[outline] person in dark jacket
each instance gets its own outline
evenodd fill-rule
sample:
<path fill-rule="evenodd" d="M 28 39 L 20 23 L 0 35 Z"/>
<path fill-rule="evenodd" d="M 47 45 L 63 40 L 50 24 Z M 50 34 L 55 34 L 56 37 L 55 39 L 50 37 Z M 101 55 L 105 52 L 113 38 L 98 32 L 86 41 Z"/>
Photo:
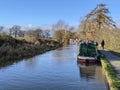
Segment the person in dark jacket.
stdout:
<path fill-rule="evenodd" d="M 105 42 L 103 41 L 105 40 L 102 40 L 101 45 L 102 48 L 104 49 Z"/>

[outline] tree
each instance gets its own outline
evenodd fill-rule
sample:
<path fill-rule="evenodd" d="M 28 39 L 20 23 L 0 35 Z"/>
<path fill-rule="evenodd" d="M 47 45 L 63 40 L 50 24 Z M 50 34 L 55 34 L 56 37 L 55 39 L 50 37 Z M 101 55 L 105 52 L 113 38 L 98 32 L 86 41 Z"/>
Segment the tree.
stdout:
<path fill-rule="evenodd" d="M 61 43 L 65 42 L 64 41 L 64 38 L 65 30 L 58 30 L 54 32 L 54 36 L 53 37 L 58 41 Z"/>
<path fill-rule="evenodd" d="M 53 30 L 54 32 L 53 37 L 61 43 L 68 44 L 69 44 L 69 40 L 73 37 L 74 37 L 74 33 L 73 35 L 72 30 L 75 28 L 73 27 L 72 27 L 64 23 L 64 21 L 60 21 L 62 20 L 58 21 L 54 26 L 53 24 Z"/>
<path fill-rule="evenodd" d="M 111 12 L 108 11 L 110 10 L 106 8 L 106 4 L 101 3 L 97 5 L 97 7 L 88 14 L 86 16 L 86 21 L 89 21 L 91 25 L 91 27 L 94 27 L 95 29 L 99 29 L 99 30 L 104 27 L 110 29 L 112 29 L 116 27 L 115 24 L 115 23 L 112 19 L 112 18 L 106 15 Z"/>
<path fill-rule="evenodd" d="M 65 44 L 69 44 L 69 40 L 72 39 L 74 39 L 74 33 L 70 30 L 69 30 L 65 32 L 64 38 L 64 42 Z"/>
<path fill-rule="evenodd" d="M 95 34 L 96 30 L 100 30 L 104 28 L 109 29 L 107 30 L 112 30 L 116 28 L 115 22 L 113 21 L 111 17 L 108 16 L 109 12 L 110 14 L 109 9 L 106 8 L 106 4 L 101 3 L 97 5 L 96 8 L 94 8 L 91 12 L 86 15 L 86 16 L 82 21 L 80 25 L 79 30 L 81 30 L 81 28 L 88 38 L 90 36 L 93 38 L 95 38 Z"/>
<path fill-rule="evenodd" d="M 42 30 L 38 28 L 39 29 L 34 30 L 33 33 L 36 38 L 40 38 L 43 37 L 43 30 Z"/>
<path fill-rule="evenodd" d="M 25 33 L 25 31 L 20 30 L 18 33 L 18 37 L 24 37 Z"/>
<path fill-rule="evenodd" d="M 4 26 L 0 26 L 0 33 L 1 35 L 4 28 Z"/>
<path fill-rule="evenodd" d="M 12 36 L 12 32 L 13 32 L 11 27 L 9 30 L 9 35 Z"/>
<path fill-rule="evenodd" d="M 52 28 L 54 32 L 53 37 L 58 41 L 61 43 L 65 40 L 63 40 L 64 38 L 65 30 L 65 26 L 66 26 L 64 22 L 65 21 L 60 20 L 55 24 L 54 24 Z"/>
<path fill-rule="evenodd" d="M 32 37 L 39 38 L 44 37 L 43 30 L 42 30 L 38 28 L 39 29 L 33 30 L 29 30 L 25 32 L 26 35 L 30 37 Z"/>
<path fill-rule="evenodd" d="M 53 25 L 52 30 L 55 31 L 61 30 L 65 29 L 66 26 L 64 21 L 60 20 L 55 24 Z"/>
<path fill-rule="evenodd" d="M 20 32 L 21 27 L 17 25 L 13 25 L 10 29 L 10 35 L 12 35 L 16 38 L 17 37 L 19 32 Z"/>
<path fill-rule="evenodd" d="M 25 35 L 31 37 L 35 36 L 33 32 L 33 30 L 29 30 L 25 32 Z"/>
<path fill-rule="evenodd" d="M 50 30 L 45 30 L 44 32 L 44 36 L 47 38 L 50 37 Z"/>

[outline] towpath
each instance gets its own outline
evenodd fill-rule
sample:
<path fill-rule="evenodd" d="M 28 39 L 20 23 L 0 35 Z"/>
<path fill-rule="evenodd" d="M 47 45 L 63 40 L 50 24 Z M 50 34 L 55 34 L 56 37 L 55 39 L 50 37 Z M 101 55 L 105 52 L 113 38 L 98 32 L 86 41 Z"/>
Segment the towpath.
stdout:
<path fill-rule="evenodd" d="M 104 50 L 100 50 L 100 52 L 106 56 L 106 58 L 112 66 L 116 72 L 117 77 L 120 79 L 120 57 L 117 56 L 108 51 Z"/>

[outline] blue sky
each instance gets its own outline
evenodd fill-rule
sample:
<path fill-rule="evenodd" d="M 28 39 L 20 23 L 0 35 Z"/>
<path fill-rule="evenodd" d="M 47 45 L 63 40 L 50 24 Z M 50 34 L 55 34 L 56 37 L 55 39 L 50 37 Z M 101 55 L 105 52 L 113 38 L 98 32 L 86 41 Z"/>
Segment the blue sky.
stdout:
<path fill-rule="evenodd" d="M 20 25 L 30 24 L 37 25 L 52 24 L 56 23 L 59 20 L 64 20 L 67 24 L 74 25 L 78 25 L 80 21 L 81 17 L 82 18 L 93 9 L 95 8 L 98 3 L 105 3 L 109 9 L 111 13 L 112 14 L 108 14 L 115 20 L 120 20 L 120 0 L 0 0 L 0 25 L 11 25 L 15 24 Z"/>

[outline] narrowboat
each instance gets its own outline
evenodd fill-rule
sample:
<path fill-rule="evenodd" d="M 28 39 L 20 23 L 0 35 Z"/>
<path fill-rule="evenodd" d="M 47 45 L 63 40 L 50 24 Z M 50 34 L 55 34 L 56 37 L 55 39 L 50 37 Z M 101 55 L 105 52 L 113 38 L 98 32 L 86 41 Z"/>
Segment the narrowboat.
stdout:
<path fill-rule="evenodd" d="M 99 57 L 96 43 L 92 42 L 84 43 L 86 42 L 82 42 L 79 44 L 79 48 L 77 58 L 77 62 L 95 62 L 99 60 Z"/>

